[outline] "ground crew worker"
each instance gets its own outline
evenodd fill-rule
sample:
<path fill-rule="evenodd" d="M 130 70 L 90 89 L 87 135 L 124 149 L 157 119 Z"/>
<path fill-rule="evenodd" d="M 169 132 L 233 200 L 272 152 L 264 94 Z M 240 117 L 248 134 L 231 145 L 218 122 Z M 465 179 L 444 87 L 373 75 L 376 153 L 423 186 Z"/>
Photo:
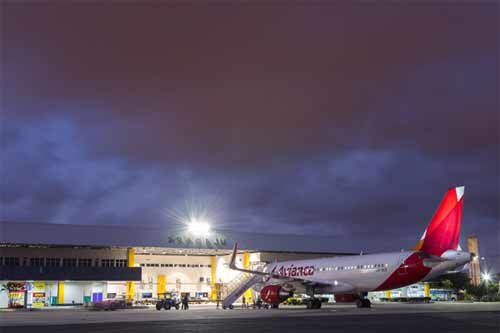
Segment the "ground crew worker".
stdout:
<path fill-rule="evenodd" d="M 183 302 L 184 310 L 188 310 L 189 308 L 189 297 L 187 293 L 186 293 L 183 299 Z"/>

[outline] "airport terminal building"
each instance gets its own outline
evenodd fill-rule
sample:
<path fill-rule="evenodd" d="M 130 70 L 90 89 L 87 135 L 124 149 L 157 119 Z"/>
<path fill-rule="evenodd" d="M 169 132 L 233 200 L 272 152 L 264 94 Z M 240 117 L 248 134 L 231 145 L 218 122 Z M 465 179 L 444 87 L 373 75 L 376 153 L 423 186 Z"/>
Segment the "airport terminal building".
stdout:
<path fill-rule="evenodd" d="M 165 292 L 188 293 L 192 300 L 208 301 L 223 297 L 238 279 L 239 272 L 230 270 L 227 266 L 233 244 L 237 241 L 240 249 L 237 259 L 241 267 L 252 268 L 274 261 L 348 255 L 353 253 L 338 253 L 333 251 L 331 237 L 315 237 L 313 242 L 310 236 L 243 233 L 219 230 L 200 235 L 193 234 L 187 230 L 136 226 L 104 226 L 57 224 L 0 222 L 0 308 L 28 306 L 37 307 L 59 305 L 83 304 L 108 299 L 127 299 L 139 304 L 149 302 Z M 308 252 L 300 251 L 306 245 Z"/>

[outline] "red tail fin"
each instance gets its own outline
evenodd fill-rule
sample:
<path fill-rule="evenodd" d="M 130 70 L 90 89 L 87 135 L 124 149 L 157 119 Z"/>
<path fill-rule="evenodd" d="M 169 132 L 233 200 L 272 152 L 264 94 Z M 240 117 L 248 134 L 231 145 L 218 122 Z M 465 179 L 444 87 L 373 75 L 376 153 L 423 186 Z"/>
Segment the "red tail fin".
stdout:
<path fill-rule="evenodd" d="M 464 186 L 449 189 L 445 195 L 441 203 L 430 222 L 416 248 L 416 249 L 433 255 L 440 256 L 447 250 L 453 249 L 457 249 L 459 240 L 463 202 Z"/>

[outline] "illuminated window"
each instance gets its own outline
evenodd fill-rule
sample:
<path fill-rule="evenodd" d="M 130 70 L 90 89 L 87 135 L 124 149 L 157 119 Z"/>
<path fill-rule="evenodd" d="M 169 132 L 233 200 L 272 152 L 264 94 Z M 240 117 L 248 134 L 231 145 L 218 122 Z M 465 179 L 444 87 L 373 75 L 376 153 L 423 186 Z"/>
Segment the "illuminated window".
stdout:
<path fill-rule="evenodd" d="M 114 264 L 115 260 L 113 259 L 102 259 L 101 262 L 101 267 L 114 267 Z"/>
<path fill-rule="evenodd" d="M 81 267 L 91 267 L 92 265 L 92 259 L 85 258 L 82 258 L 78 259 L 78 266 Z"/>
<path fill-rule="evenodd" d="M 45 265 L 48 267 L 56 267 L 60 266 L 60 259 L 58 258 L 46 258 Z"/>
<path fill-rule="evenodd" d="M 4 265 L 7 266 L 19 266 L 19 264 L 20 262 L 18 257 L 5 257 L 4 260 Z"/>
<path fill-rule="evenodd" d="M 118 267 L 127 267 L 128 265 L 128 261 L 125 259 L 117 259 L 115 263 L 115 266 Z"/>
<path fill-rule="evenodd" d="M 63 258 L 62 262 L 62 266 L 65 267 L 76 267 L 77 260 L 75 259 L 77 258 Z"/>
<path fill-rule="evenodd" d="M 44 264 L 44 258 L 30 258 L 30 266 L 43 266 Z"/>

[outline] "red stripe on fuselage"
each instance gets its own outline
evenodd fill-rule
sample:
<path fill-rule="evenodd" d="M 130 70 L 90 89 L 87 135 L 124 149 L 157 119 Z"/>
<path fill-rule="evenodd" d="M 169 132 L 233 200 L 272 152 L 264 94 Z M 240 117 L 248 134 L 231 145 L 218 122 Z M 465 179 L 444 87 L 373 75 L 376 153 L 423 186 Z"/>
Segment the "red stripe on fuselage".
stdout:
<path fill-rule="evenodd" d="M 412 253 L 385 281 L 375 290 L 388 290 L 397 288 L 412 284 L 417 282 L 421 280 L 430 272 L 431 268 L 425 267 L 423 264 L 423 260 L 416 253 Z"/>

